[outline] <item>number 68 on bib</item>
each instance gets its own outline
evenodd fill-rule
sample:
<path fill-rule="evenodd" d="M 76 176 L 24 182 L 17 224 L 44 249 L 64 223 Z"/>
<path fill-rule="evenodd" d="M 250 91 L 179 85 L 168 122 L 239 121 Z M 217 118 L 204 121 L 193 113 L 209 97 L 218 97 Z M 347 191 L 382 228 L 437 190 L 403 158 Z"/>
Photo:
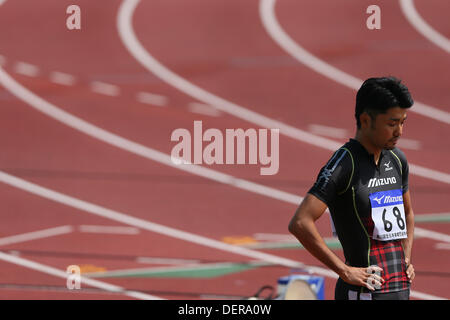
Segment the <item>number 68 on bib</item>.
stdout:
<path fill-rule="evenodd" d="M 386 241 L 405 238 L 407 237 L 407 232 L 405 214 L 403 203 L 402 189 L 393 189 L 395 190 L 382 191 L 370 194 L 369 196 L 371 204 L 371 214 L 374 226 L 372 238 L 377 240 Z"/>

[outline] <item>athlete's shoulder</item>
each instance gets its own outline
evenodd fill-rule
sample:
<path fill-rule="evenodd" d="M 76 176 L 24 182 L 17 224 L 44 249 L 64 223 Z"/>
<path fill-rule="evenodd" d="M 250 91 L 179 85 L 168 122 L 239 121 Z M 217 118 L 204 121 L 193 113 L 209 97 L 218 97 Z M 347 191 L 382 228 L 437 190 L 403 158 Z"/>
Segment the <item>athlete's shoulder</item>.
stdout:
<path fill-rule="evenodd" d="M 333 154 L 327 162 L 322 168 L 319 173 L 318 177 L 316 181 L 315 186 L 323 189 L 331 182 L 340 190 L 349 180 L 353 173 L 354 167 L 354 162 L 350 150 L 344 145 L 333 153 Z"/>
<path fill-rule="evenodd" d="M 400 148 L 396 147 L 390 151 L 392 151 L 392 153 L 393 153 L 401 159 L 406 161 L 406 156 L 405 154 Z"/>
<path fill-rule="evenodd" d="M 402 165 L 406 166 L 408 162 L 406 156 L 402 150 L 396 147 L 397 148 L 393 148 L 395 149 L 390 150 L 390 152 L 397 160 L 401 161 Z"/>
<path fill-rule="evenodd" d="M 342 146 L 333 153 L 333 154 L 328 161 L 325 167 L 329 168 L 333 168 L 341 167 L 350 168 L 354 166 L 353 153 L 354 153 L 351 147 L 346 142 L 346 144 Z"/>
<path fill-rule="evenodd" d="M 409 172 L 409 167 L 407 159 L 403 151 L 398 148 L 393 148 L 395 149 L 389 150 L 389 152 L 394 160 L 399 166 L 403 179 L 407 179 Z M 404 183 L 407 184 L 407 181 L 405 180 Z"/>
<path fill-rule="evenodd" d="M 317 197 L 329 206 L 333 203 L 336 196 L 346 191 L 351 181 L 353 173 L 353 161 L 349 150 L 343 146 L 334 152 L 325 165 L 321 169 L 314 184 L 308 192 L 316 196 Z"/>
<path fill-rule="evenodd" d="M 343 145 L 340 149 L 343 149 L 348 151 L 349 152 L 351 157 L 356 158 L 362 153 L 365 152 L 364 147 L 355 139 L 349 139 L 349 141 Z"/>

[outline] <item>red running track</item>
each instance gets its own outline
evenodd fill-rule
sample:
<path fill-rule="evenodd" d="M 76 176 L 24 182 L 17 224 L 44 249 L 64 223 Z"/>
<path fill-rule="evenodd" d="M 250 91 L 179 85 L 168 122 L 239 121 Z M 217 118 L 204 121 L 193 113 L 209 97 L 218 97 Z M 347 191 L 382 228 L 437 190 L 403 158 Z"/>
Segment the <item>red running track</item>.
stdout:
<path fill-rule="evenodd" d="M 65 194 L 143 219 L 219 240 L 229 236 L 247 236 L 259 233 L 287 234 L 286 226 L 296 206 L 194 176 L 118 149 L 72 129 L 38 112 L 3 90 L 1 97 L 1 115 L 2 145 L 1 167 L 3 171 Z M 177 128 L 192 128 L 193 120 L 202 120 L 206 128 L 254 128 L 253 124 L 228 115 L 213 117 L 190 112 L 188 106 L 194 100 L 151 74 L 132 58 L 121 42 L 116 29 L 116 17 L 121 1 L 109 1 L 107 6 L 100 2 L 79 1 L 84 20 L 82 31 L 68 31 L 55 16 L 61 16 L 70 1 L 41 1 L 35 10 L 23 11 L 24 1 L 7 1 L 0 9 L 0 27 L 9 32 L 0 34 L 3 55 L 7 60 L 4 68 L 21 84 L 53 104 L 100 127 L 147 146 L 169 154 L 171 150 L 170 133 Z M 258 1 L 217 1 L 213 4 L 206 1 L 153 1 L 140 4 L 134 18 L 136 34 L 147 50 L 166 66 L 191 82 L 223 98 L 299 128 L 306 129 L 309 124 L 320 124 L 343 128 L 354 128 L 352 113 L 354 92 L 317 74 L 297 62 L 278 47 L 262 27 L 258 13 Z M 449 66 L 449 57 L 416 33 L 401 16 L 398 5 L 385 2 L 383 13 L 383 29 L 377 33 L 369 33 L 354 16 L 364 13 L 365 4 L 324 7 L 308 2 L 279 1 L 276 7 L 278 19 L 290 36 L 320 58 L 360 78 L 387 72 L 402 77 L 419 100 L 448 111 L 443 78 Z M 4 246 L 2 250 L 15 250 L 22 257 L 64 270 L 68 264 L 88 264 L 106 266 L 108 270 L 143 267 L 132 259 L 99 259 L 88 255 L 143 256 L 239 262 L 248 258 L 141 230 L 138 235 L 100 235 L 76 233 Z M 278 277 L 290 272 L 285 266 L 256 269 L 212 279 L 105 279 L 106 282 L 168 298 L 202 298 L 197 293 L 249 296 L 265 283 L 275 285 Z M 2 237 L 65 225 L 117 225 L 117 223 L 2 185 L 3 215 L 8 222 L 0 227 Z M 319 168 L 330 155 L 330 151 L 280 136 L 280 172 L 273 176 L 259 176 L 259 166 L 212 166 L 215 170 L 302 196 L 311 185 Z M 26 299 L 110 299 L 127 297 L 93 291 L 75 293 L 64 291 L 64 280 L 2 262 L 2 271 L 0 297 Z M 447 135 L 447 126 L 411 113 L 405 137 L 420 141 L 423 149 L 406 151 L 410 162 L 445 172 L 449 149 L 440 137 Z M 447 286 L 439 272 L 450 262 L 433 240 L 416 239 L 414 250 L 414 261 L 418 274 L 412 290 L 448 298 Z M 448 212 L 444 197 L 449 191 L 448 185 L 411 175 L 415 213 Z M 150 106 L 136 101 L 135 94 L 141 91 L 152 92 L 169 97 L 167 107 Z M 266 252 L 314 265 L 319 263 L 305 251 L 284 249 Z M 92 92 L 90 85 L 93 80 L 106 82 L 120 87 L 120 95 L 112 97 Z M 77 81 L 73 86 L 56 85 L 48 79 L 52 71 L 66 72 L 76 77 Z M 39 65 L 40 75 L 32 77 L 17 74 L 15 67 L 17 60 Z M 428 224 L 419 226 L 448 235 L 448 224 Z M 324 236 L 330 236 L 328 220 L 321 218 L 318 225 Z M 326 278 L 326 298 L 333 299 L 333 279 Z M 424 16 L 429 20 L 440 13 L 429 9 Z M 318 94 L 319 88 L 326 88 L 326 94 Z M 429 59 L 421 59 L 424 49 Z M 442 20 L 436 27 L 445 26 Z"/>

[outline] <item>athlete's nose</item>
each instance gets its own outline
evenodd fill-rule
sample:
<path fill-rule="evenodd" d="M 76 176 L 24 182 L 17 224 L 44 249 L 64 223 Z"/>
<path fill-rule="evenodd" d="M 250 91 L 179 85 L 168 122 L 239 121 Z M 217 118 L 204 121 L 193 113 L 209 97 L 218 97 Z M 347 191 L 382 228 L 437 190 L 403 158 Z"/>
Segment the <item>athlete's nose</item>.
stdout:
<path fill-rule="evenodd" d="M 394 132 L 394 136 L 397 137 L 401 137 L 403 128 L 403 126 L 404 125 L 400 124 L 396 127 L 396 130 Z"/>

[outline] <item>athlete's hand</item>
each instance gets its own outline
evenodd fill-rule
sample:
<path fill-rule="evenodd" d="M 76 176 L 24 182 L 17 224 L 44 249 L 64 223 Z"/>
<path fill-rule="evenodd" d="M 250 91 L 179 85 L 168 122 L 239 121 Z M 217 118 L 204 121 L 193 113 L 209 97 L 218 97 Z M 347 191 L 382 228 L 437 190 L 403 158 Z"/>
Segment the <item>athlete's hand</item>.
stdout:
<path fill-rule="evenodd" d="M 344 272 L 340 276 L 342 280 L 350 284 L 365 287 L 374 292 L 375 287 L 380 287 L 385 282 L 383 278 L 379 275 L 382 271 L 381 267 L 373 266 L 366 268 L 361 268 L 348 266 Z"/>
<path fill-rule="evenodd" d="M 408 258 L 405 258 L 405 262 L 407 267 L 406 272 L 408 278 L 410 283 L 412 283 L 412 282 L 415 277 L 415 273 L 413 265 L 410 262 Z"/>

